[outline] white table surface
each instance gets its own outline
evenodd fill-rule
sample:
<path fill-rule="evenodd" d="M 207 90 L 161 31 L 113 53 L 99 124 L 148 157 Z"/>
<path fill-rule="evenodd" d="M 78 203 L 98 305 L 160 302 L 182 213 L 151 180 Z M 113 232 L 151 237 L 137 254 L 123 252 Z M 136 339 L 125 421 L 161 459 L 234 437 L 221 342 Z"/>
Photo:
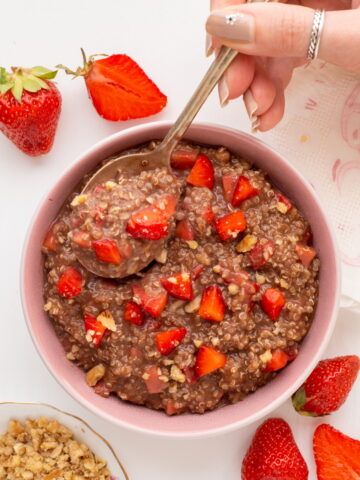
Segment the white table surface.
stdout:
<path fill-rule="evenodd" d="M 0 135 L 0 214 L 2 229 L 0 244 L 0 297 L 1 301 L 0 400 L 37 401 L 47 402 L 78 414 L 89 422 L 109 439 L 123 461 L 132 480 L 237 480 L 244 451 L 257 425 L 222 436 L 197 440 L 155 438 L 114 426 L 90 413 L 71 398 L 50 375 L 37 354 L 25 326 L 19 295 L 19 269 L 22 245 L 29 222 L 39 201 L 58 176 L 82 151 L 109 134 L 140 122 L 114 123 L 107 122 L 98 116 L 88 99 L 82 79 L 72 81 L 60 73 L 58 81 L 63 97 L 63 109 L 55 145 L 50 155 L 33 159 L 22 154 L 4 137 Z M 79 65 L 81 45 L 88 52 L 126 53 L 136 59 L 145 70 L 169 97 L 168 107 L 153 119 L 174 119 L 203 74 L 209 61 L 204 56 L 204 39 L 203 24 L 207 14 L 208 0 L 130 0 L 126 2 L 117 0 L 80 0 L 55 2 L 46 0 L 17 0 L 2 4 L 2 25 L 0 30 L 1 62 L 3 66 L 19 65 L 28 66 L 40 64 L 51 66 L 61 62 L 71 66 Z M 310 479 L 316 479 L 311 450 L 311 437 L 316 424 L 327 421 L 352 436 L 358 436 L 360 429 L 359 405 L 360 401 L 360 382 L 357 383 L 344 407 L 330 418 L 319 420 L 299 417 L 288 402 L 272 414 L 287 419 L 293 428 L 296 439 L 310 467 Z M 360 320 L 352 313 L 341 311 L 335 333 L 326 352 L 326 356 L 359 352 Z M 215 122 L 248 130 L 249 124 L 240 99 L 225 109 L 219 107 L 216 94 L 213 94 L 198 116 L 198 120 Z"/>

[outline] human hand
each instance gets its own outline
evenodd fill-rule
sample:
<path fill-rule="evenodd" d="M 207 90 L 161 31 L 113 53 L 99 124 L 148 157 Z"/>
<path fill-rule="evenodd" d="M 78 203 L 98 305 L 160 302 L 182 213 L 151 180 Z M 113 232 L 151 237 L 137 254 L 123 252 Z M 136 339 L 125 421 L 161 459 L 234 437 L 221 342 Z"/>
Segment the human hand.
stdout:
<path fill-rule="evenodd" d="M 224 106 L 231 100 L 243 95 L 245 105 L 255 130 L 266 131 L 275 126 L 283 116 L 285 104 L 284 91 L 291 79 L 293 71 L 296 67 L 307 63 L 307 54 L 315 9 L 321 8 L 326 10 L 324 29 L 322 33 L 318 57 L 326 61 L 360 74 L 360 0 L 295 0 L 279 3 L 245 3 L 245 0 L 211 0 L 212 12 L 207 21 L 208 43 L 207 49 L 209 54 L 222 44 L 232 47 L 240 52 L 219 83 L 220 102 Z M 239 13 L 244 15 L 233 25 L 226 24 L 226 15 Z"/>

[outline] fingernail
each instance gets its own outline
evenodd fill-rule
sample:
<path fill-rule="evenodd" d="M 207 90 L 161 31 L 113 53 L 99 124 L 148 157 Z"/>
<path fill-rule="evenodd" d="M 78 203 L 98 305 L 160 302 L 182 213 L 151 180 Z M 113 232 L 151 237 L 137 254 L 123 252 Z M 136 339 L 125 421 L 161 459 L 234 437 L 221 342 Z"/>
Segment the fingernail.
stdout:
<path fill-rule="evenodd" d="M 250 89 L 249 89 L 244 93 L 243 97 L 244 103 L 249 117 L 251 122 L 252 132 L 255 134 L 260 123 L 258 116 L 256 114 L 258 107 L 258 105 L 254 98 L 252 93 Z"/>
<path fill-rule="evenodd" d="M 251 125 L 251 131 L 254 135 L 255 134 L 259 132 L 260 121 L 259 117 L 256 116 L 254 120 Z"/>
<path fill-rule="evenodd" d="M 221 78 L 218 84 L 218 90 L 220 102 L 221 107 L 225 107 L 229 102 L 229 90 L 227 82 L 226 73 L 226 71 L 223 76 Z"/>
<path fill-rule="evenodd" d="M 206 26 L 208 32 L 212 35 L 227 39 L 248 43 L 252 42 L 254 40 L 255 32 L 255 28 L 254 19 L 252 15 L 240 13 L 235 11 L 224 14 L 222 11 L 213 11 L 208 18 Z"/>
<path fill-rule="evenodd" d="M 214 48 L 212 42 L 212 38 L 210 34 L 208 33 L 206 33 L 206 40 L 205 51 L 206 57 L 208 57 L 213 54 L 214 50 Z"/>

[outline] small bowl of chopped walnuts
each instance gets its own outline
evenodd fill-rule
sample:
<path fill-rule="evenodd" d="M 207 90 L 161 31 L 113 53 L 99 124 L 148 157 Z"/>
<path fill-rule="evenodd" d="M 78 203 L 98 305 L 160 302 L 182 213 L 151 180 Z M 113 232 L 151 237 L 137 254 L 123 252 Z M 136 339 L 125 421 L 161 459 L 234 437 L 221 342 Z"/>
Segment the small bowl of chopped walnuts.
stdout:
<path fill-rule="evenodd" d="M 129 478 L 125 470 L 110 444 L 84 421 L 74 415 L 62 411 L 49 405 L 37 403 L 0 402 L 0 478 L 11 480 L 21 478 L 25 480 L 35 480 L 40 478 L 44 480 L 69 480 L 75 478 L 84 478 L 96 480 L 128 480 Z"/>

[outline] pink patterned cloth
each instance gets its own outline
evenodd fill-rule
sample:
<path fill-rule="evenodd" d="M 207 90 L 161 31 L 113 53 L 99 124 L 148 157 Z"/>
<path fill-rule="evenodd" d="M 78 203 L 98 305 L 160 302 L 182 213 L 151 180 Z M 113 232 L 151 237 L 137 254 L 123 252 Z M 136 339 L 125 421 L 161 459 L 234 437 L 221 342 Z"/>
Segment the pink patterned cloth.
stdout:
<path fill-rule="evenodd" d="M 314 186 L 334 226 L 340 248 L 343 271 L 343 305 L 360 310 L 360 77 L 320 61 L 316 61 L 303 68 L 297 70 L 287 92 L 285 117 L 277 128 L 260 136 L 293 163 Z"/>

